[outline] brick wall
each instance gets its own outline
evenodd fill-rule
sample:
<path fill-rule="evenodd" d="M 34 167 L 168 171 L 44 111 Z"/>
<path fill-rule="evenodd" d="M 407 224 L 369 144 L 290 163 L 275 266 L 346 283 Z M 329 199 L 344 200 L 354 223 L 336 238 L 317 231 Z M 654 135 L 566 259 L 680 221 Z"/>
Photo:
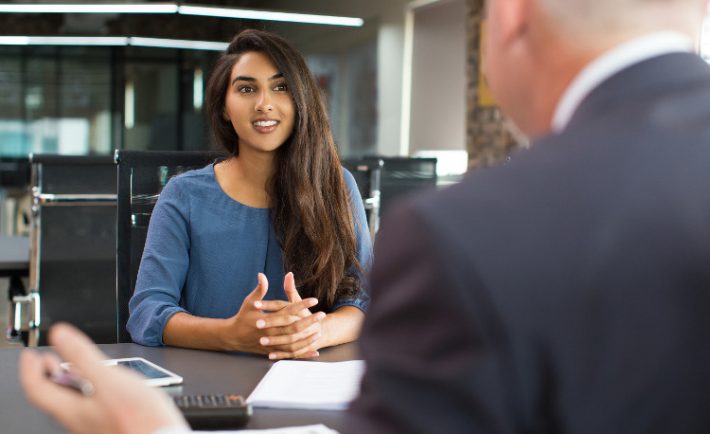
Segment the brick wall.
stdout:
<path fill-rule="evenodd" d="M 480 106 L 478 102 L 478 95 L 480 44 L 480 26 L 482 18 L 484 0 L 466 0 L 467 14 L 466 32 L 467 38 L 467 127 L 466 135 L 467 147 L 469 155 L 469 170 L 487 166 L 504 160 L 509 153 L 518 146 L 515 140 L 504 124 L 503 116 L 497 107 L 488 107 Z"/>

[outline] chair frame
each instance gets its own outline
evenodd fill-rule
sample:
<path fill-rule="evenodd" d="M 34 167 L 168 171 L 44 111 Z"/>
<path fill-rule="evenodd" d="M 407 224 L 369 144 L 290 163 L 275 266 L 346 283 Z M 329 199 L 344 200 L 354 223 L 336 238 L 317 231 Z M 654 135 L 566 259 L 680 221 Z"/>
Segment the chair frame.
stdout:
<path fill-rule="evenodd" d="M 30 241 L 30 259 L 28 289 L 25 293 L 12 294 L 7 335 L 20 336 L 25 345 L 34 347 L 40 344 L 41 306 L 40 262 L 42 255 L 42 208 L 56 206 L 116 206 L 116 194 L 61 194 L 47 193 L 43 191 L 43 165 L 48 164 L 87 165 L 104 164 L 111 163 L 110 156 L 84 156 L 78 157 L 58 155 L 52 155 L 30 154 L 32 197 L 33 202 L 30 226 L 31 230 Z"/>
<path fill-rule="evenodd" d="M 117 166 L 117 223 L 116 234 L 117 238 L 116 249 L 116 286 L 117 330 L 118 342 L 132 342 L 126 328 L 129 314 L 128 309 L 128 304 L 134 290 L 130 283 L 133 273 L 131 267 L 131 210 L 132 187 L 131 170 L 137 167 L 150 167 L 171 166 L 198 167 L 201 163 L 208 164 L 216 159 L 225 157 L 225 153 L 212 151 L 143 151 L 115 150 L 114 159 Z"/>

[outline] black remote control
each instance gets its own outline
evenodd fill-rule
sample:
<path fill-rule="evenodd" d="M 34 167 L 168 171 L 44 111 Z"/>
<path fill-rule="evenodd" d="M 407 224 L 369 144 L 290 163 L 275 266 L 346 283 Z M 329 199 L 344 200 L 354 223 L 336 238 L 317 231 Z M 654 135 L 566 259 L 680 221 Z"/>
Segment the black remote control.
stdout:
<path fill-rule="evenodd" d="M 178 408 L 181 410 L 186 420 L 193 429 L 213 429 L 211 430 L 223 429 L 240 428 L 246 425 L 252 413 L 251 406 L 245 402 L 242 396 L 233 394 L 229 395 L 223 395 L 192 395 L 174 396 L 173 399 Z"/>

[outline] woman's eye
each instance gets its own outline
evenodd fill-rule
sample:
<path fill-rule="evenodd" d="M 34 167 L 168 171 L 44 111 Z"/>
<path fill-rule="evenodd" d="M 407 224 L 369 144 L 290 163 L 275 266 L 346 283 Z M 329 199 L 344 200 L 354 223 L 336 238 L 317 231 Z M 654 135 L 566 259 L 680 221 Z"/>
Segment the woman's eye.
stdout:
<path fill-rule="evenodd" d="M 254 89 L 252 87 L 248 86 L 243 86 L 238 89 L 238 91 L 241 93 L 253 93 L 254 91 Z"/>
<path fill-rule="evenodd" d="M 283 84 L 276 85 L 274 89 L 275 91 L 286 92 L 288 89 L 286 83 L 281 83 Z"/>

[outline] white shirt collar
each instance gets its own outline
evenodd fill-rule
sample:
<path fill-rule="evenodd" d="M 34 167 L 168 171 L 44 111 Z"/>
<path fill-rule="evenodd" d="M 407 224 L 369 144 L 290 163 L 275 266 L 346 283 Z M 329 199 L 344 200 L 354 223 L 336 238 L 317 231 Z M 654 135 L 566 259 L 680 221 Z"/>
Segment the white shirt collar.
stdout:
<path fill-rule="evenodd" d="M 688 52 L 693 50 L 693 42 L 689 37 L 679 32 L 666 31 L 668 32 L 657 32 L 632 39 L 615 47 L 598 57 L 582 69 L 562 95 L 558 103 L 552 119 L 551 127 L 552 133 L 558 133 L 566 127 L 575 112 L 586 96 L 590 94 L 593 89 L 618 72 L 636 63 L 661 55 L 676 52 Z"/>

